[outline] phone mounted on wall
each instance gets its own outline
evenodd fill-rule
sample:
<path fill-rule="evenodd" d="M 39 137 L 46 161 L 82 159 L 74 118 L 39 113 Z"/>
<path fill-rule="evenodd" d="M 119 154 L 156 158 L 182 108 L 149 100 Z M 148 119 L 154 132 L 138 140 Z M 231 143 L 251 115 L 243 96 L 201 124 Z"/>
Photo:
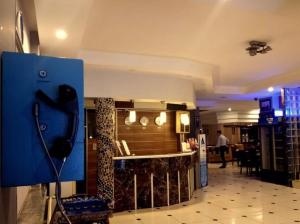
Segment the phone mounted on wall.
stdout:
<path fill-rule="evenodd" d="M 48 106 L 60 111 L 64 113 L 68 116 L 68 125 L 65 136 L 60 136 L 53 139 L 53 143 L 51 148 L 49 150 L 50 155 L 59 159 L 67 158 L 70 154 L 74 145 L 78 128 L 78 124 L 79 120 L 78 115 L 79 113 L 78 98 L 76 90 L 72 86 L 65 84 L 58 86 L 58 97 L 56 101 L 47 95 L 44 91 L 39 89 L 36 93 L 36 97 L 43 103 L 44 103 Z M 35 105 L 35 114 L 39 117 L 39 101 Z"/>
<path fill-rule="evenodd" d="M 60 181 L 75 181 L 84 179 L 84 108 L 83 85 L 83 61 L 78 59 L 57 58 L 53 57 L 40 56 L 33 54 L 23 54 L 12 52 L 3 52 L 1 56 L 1 86 L 0 90 L 1 100 L 1 126 L 0 186 L 5 187 L 10 187 L 32 185 L 42 183 L 55 182 L 57 178 L 54 174 L 53 169 L 40 138 L 36 123 L 36 116 L 33 115 L 33 105 L 34 107 L 34 113 L 37 113 L 42 135 L 48 147 L 55 165 L 59 165 L 63 158 L 68 157 L 61 172 Z"/>

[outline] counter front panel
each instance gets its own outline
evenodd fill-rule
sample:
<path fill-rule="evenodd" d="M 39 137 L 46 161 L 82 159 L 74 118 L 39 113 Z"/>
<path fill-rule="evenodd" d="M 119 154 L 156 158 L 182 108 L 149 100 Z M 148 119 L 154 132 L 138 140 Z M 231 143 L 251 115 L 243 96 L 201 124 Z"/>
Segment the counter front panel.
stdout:
<path fill-rule="evenodd" d="M 114 187 L 115 211 L 120 211 L 136 209 L 166 206 L 190 200 L 192 192 L 190 190 L 195 188 L 191 186 L 190 176 L 195 176 L 190 174 L 194 171 L 196 152 L 190 153 L 182 153 L 166 155 L 141 156 L 123 157 L 114 157 L 114 176 L 115 182 Z"/>

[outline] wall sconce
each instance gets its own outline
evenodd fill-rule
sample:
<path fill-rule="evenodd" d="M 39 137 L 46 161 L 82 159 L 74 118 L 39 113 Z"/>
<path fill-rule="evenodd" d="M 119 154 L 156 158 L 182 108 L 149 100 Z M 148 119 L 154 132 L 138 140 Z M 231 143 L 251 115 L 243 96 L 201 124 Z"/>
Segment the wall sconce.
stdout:
<path fill-rule="evenodd" d="M 190 124 L 190 120 L 188 114 L 184 113 L 180 115 L 180 119 L 182 124 L 185 125 L 189 125 Z"/>
<path fill-rule="evenodd" d="M 166 112 L 164 111 L 162 112 L 160 112 L 160 120 L 161 124 L 167 123 L 166 122 Z"/>
<path fill-rule="evenodd" d="M 189 111 L 176 111 L 176 133 L 189 133 L 190 131 L 190 115 Z"/>
<path fill-rule="evenodd" d="M 136 111 L 130 111 L 129 114 L 129 122 L 134 123 L 136 120 Z"/>

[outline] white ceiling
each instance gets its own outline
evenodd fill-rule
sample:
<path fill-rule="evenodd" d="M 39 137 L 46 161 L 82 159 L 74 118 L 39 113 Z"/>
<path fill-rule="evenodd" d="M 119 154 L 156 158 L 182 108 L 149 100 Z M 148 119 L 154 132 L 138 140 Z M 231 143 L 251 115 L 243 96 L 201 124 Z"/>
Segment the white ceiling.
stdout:
<path fill-rule="evenodd" d="M 92 65 L 122 69 L 129 71 L 149 74 L 154 73 L 172 75 L 193 81 L 199 105 L 209 102 L 215 105 L 219 103 L 227 105 L 234 101 L 236 105 L 241 100 L 252 100 L 249 105 L 253 106 L 253 98 L 268 94 L 266 88 L 271 85 L 279 88 L 291 85 L 300 85 L 300 46 L 298 42 L 300 38 L 300 0 L 146 0 L 35 0 L 38 27 L 42 53 L 48 55 L 83 58 L 87 66 Z M 267 54 L 250 57 L 245 50 L 250 40 L 267 41 L 274 50 Z M 68 34 L 68 39 L 64 41 L 55 39 L 54 31 L 59 28 L 65 29 Z"/>

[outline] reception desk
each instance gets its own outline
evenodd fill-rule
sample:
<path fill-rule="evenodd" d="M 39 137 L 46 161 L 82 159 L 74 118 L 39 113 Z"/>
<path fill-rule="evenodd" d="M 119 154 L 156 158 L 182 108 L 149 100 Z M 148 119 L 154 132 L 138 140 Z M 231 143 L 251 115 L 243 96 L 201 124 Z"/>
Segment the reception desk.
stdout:
<path fill-rule="evenodd" d="M 133 210 L 143 208 L 149 208 L 166 206 L 175 204 L 190 200 L 192 194 L 195 189 L 195 173 L 198 161 L 198 154 L 195 152 L 189 152 L 187 153 L 180 153 L 159 155 L 137 156 L 114 157 L 114 189 L 115 211 Z"/>

